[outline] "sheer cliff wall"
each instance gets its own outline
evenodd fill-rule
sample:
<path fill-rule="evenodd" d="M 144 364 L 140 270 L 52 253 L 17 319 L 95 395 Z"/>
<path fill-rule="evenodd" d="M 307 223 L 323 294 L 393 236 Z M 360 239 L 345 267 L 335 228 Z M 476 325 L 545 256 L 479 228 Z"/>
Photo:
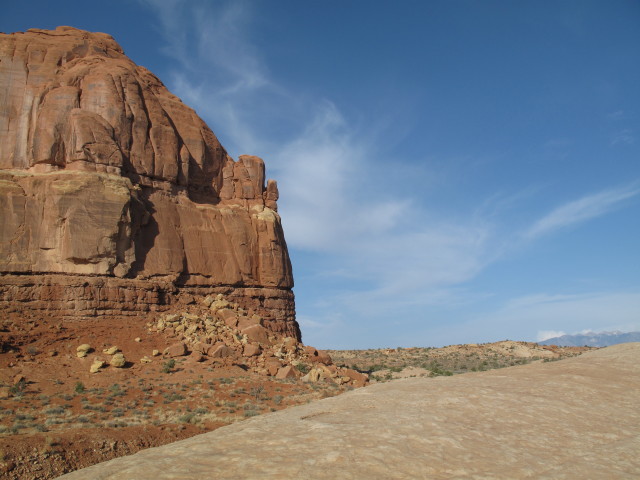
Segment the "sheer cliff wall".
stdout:
<path fill-rule="evenodd" d="M 131 315 L 170 308 L 173 304 L 192 301 L 194 296 L 221 292 L 245 308 L 265 317 L 265 325 L 278 334 L 300 337 L 295 312 L 291 266 L 277 208 L 278 191 L 276 181 L 265 182 L 264 162 L 256 156 L 242 156 L 235 162 L 196 113 L 171 94 L 157 77 L 125 56 L 123 50 L 109 35 L 60 26 L 56 31 L 32 30 L 22 33 L 0 34 L 0 301 L 0 308 L 11 310 L 21 309 L 71 316 L 96 315 Z"/>

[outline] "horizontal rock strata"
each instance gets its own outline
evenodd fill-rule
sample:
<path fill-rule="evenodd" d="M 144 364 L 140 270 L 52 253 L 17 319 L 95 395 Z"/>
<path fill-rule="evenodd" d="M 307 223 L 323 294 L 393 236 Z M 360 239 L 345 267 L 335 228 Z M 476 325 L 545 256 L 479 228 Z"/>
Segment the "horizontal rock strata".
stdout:
<path fill-rule="evenodd" d="M 194 302 L 208 295 L 222 294 L 227 298 L 253 314 L 263 316 L 265 327 L 278 335 L 300 338 L 300 332 L 295 317 L 294 296 L 292 290 L 279 288 L 255 287 L 238 288 L 233 286 L 187 286 L 177 287 L 171 282 L 125 279 L 101 276 L 87 276 L 58 274 L 22 275 L 2 274 L 0 278 L 0 309 L 7 313 L 28 311 L 34 314 L 56 314 L 62 317 L 75 318 L 97 316 L 133 316 L 151 312 L 168 312 Z"/>
<path fill-rule="evenodd" d="M 24 33 L 0 34 L 0 219 L 0 300 L 6 308 L 46 309 L 66 315 L 125 314 L 165 308 L 189 296 L 223 292 L 239 304 L 264 316 L 268 328 L 300 338 L 294 312 L 291 266 L 277 208 L 278 192 L 276 181 L 265 181 L 265 164 L 259 157 L 244 155 L 234 162 L 212 132 L 194 111 L 169 92 L 157 77 L 125 56 L 123 50 L 109 35 L 60 26 L 56 31 L 30 30 Z"/>

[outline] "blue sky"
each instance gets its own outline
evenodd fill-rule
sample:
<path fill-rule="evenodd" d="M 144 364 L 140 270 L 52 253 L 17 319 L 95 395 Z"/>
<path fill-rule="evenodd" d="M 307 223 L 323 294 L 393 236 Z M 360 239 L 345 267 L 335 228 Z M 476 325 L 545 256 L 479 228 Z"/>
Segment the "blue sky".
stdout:
<path fill-rule="evenodd" d="M 557 333 L 640 329 L 640 2 L 632 0 L 594 1 L 383 1 L 367 0 L 307 2 L 297 0 L 257 1 L 117 0 L 106 2 L 11 2 L 3 7 L 0 32 L 68 25 L 112 34 L 134 61 L 147 67 L 206 120 L 232 156 L 251 153 L 266 159 L 268 177 L 278 180 L 281 196 L 279 206 L 293 263 L 298 316 L 305 343 L 324 348 L 428 346 L 509 339 L 536 341 Z"/>

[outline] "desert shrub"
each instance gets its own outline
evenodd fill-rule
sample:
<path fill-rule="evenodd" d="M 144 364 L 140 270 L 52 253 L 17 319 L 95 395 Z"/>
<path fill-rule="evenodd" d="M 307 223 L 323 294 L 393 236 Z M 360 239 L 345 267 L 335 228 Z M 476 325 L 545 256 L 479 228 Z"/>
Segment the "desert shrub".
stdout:
<path fill-rule="evenodd" d="M 11 427 L 12 431 L 12 433 L 17 433 L 20 429 L 24 429 L 28 427 L 27 425 L 20 422 L 14 422 L 13 426 Z"/>
<path fill-rule="evenodd" d="M 250 395 L 256 399 L 256 401 L 259 401 L 261 396 L 262 395 L 264 391 L 264 387 L 263 385 L 259 385 L 259 386 L 252 387 L 250 391 Z"/>
<path fill-rule="evenodd" d="M 183 415 L 178 419 L 180 423 L 196 423 L 199 421 L 196 417 L 195 413 L 191 412 L 184 415 Z"/>
<path fill-rule="evenodd" d="M 34 420 L 34 417 L 32 415 L 24 414 L 16 414 L 15 419 L 19 421 L 30 421 Z"/>
<path fill-rule="evenodd" d="M 558 361 L 562 359 L 563 358 L 560 357 L 556 358 L 546 358 L 542 361 L 545 362 L 551 362 Z M 535 360 L 539 359 L 537 357 L 533 357 L 534 361 Z"/>
<path fill-rule="evenodd" d="M 102 413 L 106 412 L 106 408 L 104 406 L 100 405 L 96 405 L 96 406 L 88 404 L 84 404 L 86 405 L 83 405 L 83 409 L 93 411 L 102 412 Z"/>
<path fill-rule="evenodd" d="M 279 405 L 280 405 L 284 397 L 281 395 L 275 395 L 273 398 L 273 400 L 274 404 Z"/>
<path fill-rule="evenodd" d="M 126 396 L 127 389 L 125 387 L 123 390 L 119 384 L 113 384 L 110 388 L 110 392 L 109 394 L 105 399 L 104 403 L 107 404 L 113 404 L 108 402 L 112 402 L 114 397 Z"/>
<path fill-rule="evenodd" d="M 57 407 L 53 407 L 46 410 L 45 413 L 49 415 L 55 415 L 64 414 L 66 410 L 63 407 L 59 406 L 55 406 Z"/>
<path fill-rule="evenodd" d="M 60 419 L 56 418 L 50 418 L 46 420 L 45 421 L 45 425 L 58 425 L 64 423 L 64 421 Z"/>
<path fill-rule="evenodd" d="M 184 400 L 185 397 L 177 393 L 170 393 L 162 395 L 164 396 L 164 402 L 165 404 L 170 403 L 174 401 L 180 400 Z"/>
<path fill-rule="evenodd" d="M 74 391 L 79 394 L 80 394 L 84 393 L 86 389 L 83 383 L 79 381 L 75 384 Z"/>
<path fill-rule="evenodd" d="M 170 359 L 163 363 L 162 368 L 162 372 L 165 373 L 171 373 L 176 364 L 176 362 L 174 359 Z"/>
<path fill-rule="evenodd" d="M 23 396 L 26 389 L 26 382 L 23 378 L 20 381 L 13 385 L 9 388 L 9 392 L 12 396 L 17 397 L 21 397 Z"/>
<path fill-rule="evenodd" d="M 432 376 L 450 376 L 454 373 L 448 370 L 445 370 L 439 367 L 432 366 L 431 369 Z"/>
<path fill-rule="evenodd" d="M 302 373 L 303 374 L 305 374 L 309 372 L 310 371 L 310 367 L 308 365 L 301 363 L 300 363 L 296 365 L 296 369 Z"/>

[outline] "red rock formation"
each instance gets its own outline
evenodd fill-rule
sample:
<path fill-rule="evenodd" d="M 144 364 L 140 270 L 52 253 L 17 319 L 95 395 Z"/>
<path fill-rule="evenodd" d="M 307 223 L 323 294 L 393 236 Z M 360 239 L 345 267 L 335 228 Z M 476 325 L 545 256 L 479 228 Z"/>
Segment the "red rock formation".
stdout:
<path fill-rule="evenodd" d="M 121 47 L 109 35 L 60 26 L 56 31 L 32 30 L 0 36 L 0 271 L 0 304 L 12 309 L 19 305 L 68 314 L 117 314 L 162 309 L 186 296 L 222 293 L 265 318 L 265 326 L 275 332 L 299 338 L 293 303 L 291 267 L 276 205 L 278 193 L 275 181 L 265 182 L 264 162 L 256 156 L 243 156 L 233 162 L 210 129 L 193 111 L 168 91 L 157 77 L 125 56 Z"/>

